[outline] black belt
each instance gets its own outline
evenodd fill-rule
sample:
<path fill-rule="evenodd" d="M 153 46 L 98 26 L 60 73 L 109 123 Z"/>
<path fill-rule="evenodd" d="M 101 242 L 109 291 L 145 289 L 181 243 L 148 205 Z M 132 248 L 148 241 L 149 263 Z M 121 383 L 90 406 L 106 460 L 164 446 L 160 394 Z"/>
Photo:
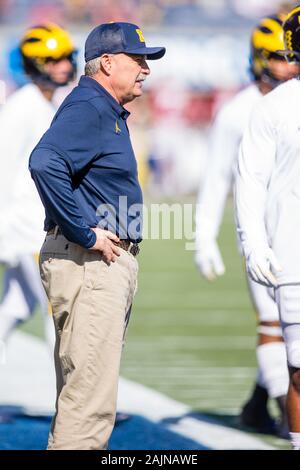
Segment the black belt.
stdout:
<path fill-rule="evenodd" d="M 130 253 L 134 256 L 138 255 L 140 251 L 139 245 L 136 243 L 134 243 L 127 239 L 120 239 L 120 241 L 118 242 L 113 242 L 114 244 L 124 250 L 129 252 Z M 61 235 L 62 233 L 59 227 L 57 226 L 48 231 L 46 235 L 53 235 L 58 236 L 56 235 Z"/>
<path fill-rule="evenodd" d="M 118 242 L 113 242 L 115 245 L 121 248 L 126 251 L 130 252 L 133 256 L 137 256 L 139 254 L 140 250 L 139 245 L 136 243 L 134 243 L 127 239 L 122 239 Z"/>

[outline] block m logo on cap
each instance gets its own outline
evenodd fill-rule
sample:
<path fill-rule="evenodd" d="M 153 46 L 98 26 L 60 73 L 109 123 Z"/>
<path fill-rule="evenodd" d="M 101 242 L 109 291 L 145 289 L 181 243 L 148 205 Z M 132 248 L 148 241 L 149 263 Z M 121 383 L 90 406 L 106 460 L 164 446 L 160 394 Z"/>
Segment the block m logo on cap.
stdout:
<path fill-rule="evenodd" d="M 143 33 L 140 29 L 136 29 L 136 31 L 139 37 L 140 42 L 145 43 L 145 39 Z"/>

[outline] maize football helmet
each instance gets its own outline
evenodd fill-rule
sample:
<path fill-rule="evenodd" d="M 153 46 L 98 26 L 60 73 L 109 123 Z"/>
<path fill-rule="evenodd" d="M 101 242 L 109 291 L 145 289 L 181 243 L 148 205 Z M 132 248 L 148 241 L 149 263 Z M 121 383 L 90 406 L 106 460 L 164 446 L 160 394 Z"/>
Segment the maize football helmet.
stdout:
<path fill-rule="evenodd" d="M 282 55 L 278 54 L 278 50 L 282 49 L 284 45 L 283 34 L 283 24 L 284 16 L 274 15 L 273 16 L 262 18 L 253 31 L 251 37 L 250 69 L 254 80 L 264 80 L 270 82 L 275 86 L 280 82 L 272 74 L 269 69 L 269 60 L 272 59 L 282 60 Z"/>
<path fill-rule="evenodd" d="M 277 51 L 284 56 L 289 63 L 300 63 L 300 5 L 293 9 L 287 16 L 285 21 L 283 25 L 284 39 L 284 50 Z"/>
<path fill-rule="evenodd" d="M 63 29 L 52 23 L 46 23 L 28 29 L 24 34 L 20 43 L 20 48 L 25 72 L 36 82 L 48 82 L 55 86 L 59 86 L 64 85 L 72 79 L 73 79 L 76 73 L 76 57 L 77 53 L 70 35 Z M 58 61 L 65 58 L 69 59 L 73 67 L 72 72 L 66 83 L 55 83 L 45 71 L 44 67 L 47 61 Z"/>

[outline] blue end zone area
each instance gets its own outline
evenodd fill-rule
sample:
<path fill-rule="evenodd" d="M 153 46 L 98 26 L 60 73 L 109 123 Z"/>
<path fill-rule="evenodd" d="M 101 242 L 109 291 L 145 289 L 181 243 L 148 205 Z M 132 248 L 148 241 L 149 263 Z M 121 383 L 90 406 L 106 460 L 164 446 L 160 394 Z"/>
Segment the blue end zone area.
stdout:
<path fill-rule="evenodd" d="M 129 419 L 118 424 L 115 428 L 109 446 L 110 450 L 204 450 L 208 449 L 191 440 L 173 432 L 140 416 L 132 415 Z M 42 450 L 46 449 L 49 428 L 51 421 L 51 417 L 26 415 L 23 409 L 18 407 L 1 407 L 0 412 L 0 450 Z"/>
<path fill-rule="evenodd" d="M 128 421 L 121 423 L 115 427 L 110 444 L 110 450 L 194 450 L 205 450 L 207 448 L 194 441 L 184 437 L 167 429 L 160 425 L 151 422 L 140 416 L 132 416 Z"/>

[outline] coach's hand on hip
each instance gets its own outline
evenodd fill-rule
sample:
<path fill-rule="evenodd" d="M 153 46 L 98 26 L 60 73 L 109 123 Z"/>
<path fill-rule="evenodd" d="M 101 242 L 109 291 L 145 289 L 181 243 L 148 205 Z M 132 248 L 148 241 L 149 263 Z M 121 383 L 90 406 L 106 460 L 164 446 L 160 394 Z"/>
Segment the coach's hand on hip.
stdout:
<path fill-rule="evenodd" d="M 96 241 L 91 250 L 97 250 L 103 253 L 103 257 L 105 262 L 109 264 L 116 261 L 117 257 L 120 256 L 120 250 L 114 243 L 118 243 L 119 239 L 116 235 L 109 231 L 98 228 L 92 228 L 97 237 Z"/>

